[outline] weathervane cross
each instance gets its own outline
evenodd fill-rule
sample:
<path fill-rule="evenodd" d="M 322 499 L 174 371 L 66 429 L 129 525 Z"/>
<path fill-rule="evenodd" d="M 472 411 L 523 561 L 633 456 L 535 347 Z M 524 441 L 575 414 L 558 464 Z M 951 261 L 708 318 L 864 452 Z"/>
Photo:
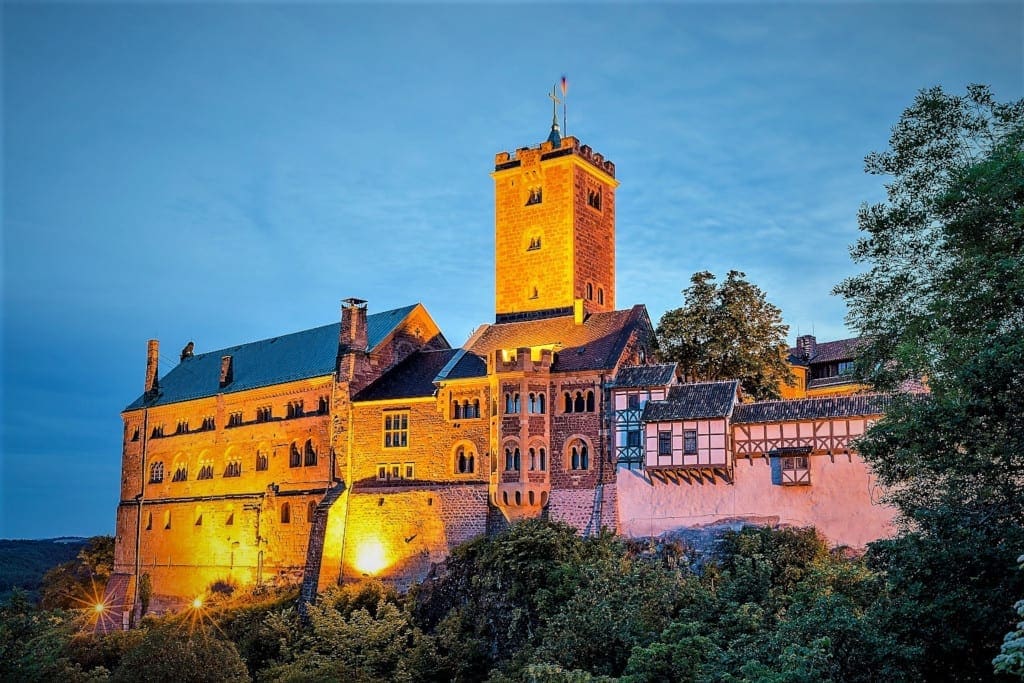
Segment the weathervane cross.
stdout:
<path fill-rule="evenodd" d="M 557 85 L 554 85 L 551 92 L 547 96 L 552 100 L 553 112 L 553 125 L 557 126 L 558 123 L 557 118 L 557 105 L 563 101 L 557 96 Z"/>

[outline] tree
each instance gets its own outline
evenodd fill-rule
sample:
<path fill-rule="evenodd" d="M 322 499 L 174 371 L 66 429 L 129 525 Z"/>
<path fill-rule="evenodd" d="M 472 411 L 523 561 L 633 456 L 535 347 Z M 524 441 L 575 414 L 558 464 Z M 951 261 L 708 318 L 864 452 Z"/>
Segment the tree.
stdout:
<path fill-rule="evenodd" d="M 44 608 L 74 609 L 92 605 L 101 596 L 113 570 L 114 538 L 110 536 L 97 536 L 89 539 L 74 560 L 58 565 L 47 572 L 42 579 L 41 604 Z"/>
<path fill-rule="evenodd" d="M 779 387 L 781 383 L 793 385 L 793 374 L 783 358 L 788 328 L 782 321 L 780 310 L 767 301 L 762 290 L 745 279 L 745 273 L 731 270 L 722 284 L 715 284 L 715 275 L 706 271 L 695 273 L 691 278 L 691 285 L 683 291 L 685 306 L 665 312 L 657 328 L 662 360 L 678 363 L 686 379 L 692 381 L 728 379 L 739 379 L 745 392 L 760 400 L 780 398 Z"/>
<path fill-rule="evenodd" d="M 932 393 L 925 399 L 898 401 L 858 446 L 900 513 L 904 532 L 899 538 L 874 545 L 868 559 L 887 575 L 891 607 L 887 616 L 892 632 L 920 649 L 919 669 L 923 678 L 954 677 L 965 680 L 991 678 L 991 663 L 1004 633 L 1012 627 L 1012 601 L 1024 586 L 1012 563 L 1024 544 L 1024 159 L 1024 101 L 998 104 L 985 86 L 970 86 L 965 96 L 948 95 L 940 87 L 921 91 L 894 127 L 889 150 L 867 156 L 867 172 L 891 176 L 885 202 L 860 208 L 859 225 L 865 235 L 850 249 L 853 259 L 868 269 L 836 286 L 849 305 L 848 322 L 868 340 L 858 361 L 857 374 L 879 388 L 895 388 L 904 380 L 925 377 Z"/>

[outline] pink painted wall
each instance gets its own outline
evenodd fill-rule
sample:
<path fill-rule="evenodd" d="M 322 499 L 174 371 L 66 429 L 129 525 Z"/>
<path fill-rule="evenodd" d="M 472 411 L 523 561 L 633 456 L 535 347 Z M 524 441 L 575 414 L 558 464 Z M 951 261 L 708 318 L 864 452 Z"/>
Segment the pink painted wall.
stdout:
<path fill-rule="evenodd" d="M 772 484 L 768 459 L 736 460 L 734 484 L 730 485 L 718 479 L 716 484 L 667 484 L 652 480 L 641 470 L 619 467 L 617 473 L 619 532 L 630 537 L 655 536 L 674 529 L 703 526 L 730 519 L 771 520 L 781 524 L 797 526 L 814 526 L 833 544 L 863 548 L 868 542 L 893 535 L 895 510 L 879 503 L 881 491 L 864 462 L 856 454 L 836 455 L 833 463 L 827 455 L 809 455 L 812 485 L 808 486 L 781 486 Z"/>

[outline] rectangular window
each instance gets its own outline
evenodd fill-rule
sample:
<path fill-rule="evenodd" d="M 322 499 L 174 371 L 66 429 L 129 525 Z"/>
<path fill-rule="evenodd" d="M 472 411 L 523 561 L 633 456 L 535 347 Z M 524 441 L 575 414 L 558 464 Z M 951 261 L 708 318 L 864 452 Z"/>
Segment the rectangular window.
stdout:
<path fill-rule="evenodd" d="M 672 435 L 670 431 L 660 431 L 658 435 L 658 455 L 672 455 Z"/>
<path fill-rule="evenodd" d="M 631 430 L 626 433 L 626 445 L 632 447 L 639 447 L 641 444 L 641 432 L 638 430 Z"/>
<path fill-rule="evenodd" d="M 697 446 L 697 434 L 696 430 L 684 430 L 684 454 L 697 454 L 698 451 Z"/>
<path fill-rule="evenodd" d="M 390 478 L 395 479 L 399 479 L 401 474 L 401 467 L 398 463 L 394 463 L 389 466 L 390 470 Z"/>
<path fill-rule="evenodd" d="M 639 394 L 630 394 L 627 398 L 627 408 L 631 410 L 639 408 Z"/>
<path fill-rule="evenodd" d="M 844 361 L 838 363 L 838 375 L 845 375 L 852 374 L 854 370 L 854 361 Z"/>
<path fill-rule="evenodd" d="M 384 448 L 404 448 L 408 446 L 408 424 L 409 416 L 408 412 L 395 412 L 384 414 Z"/>
<path fill-rule="evenodd" d="M 404 479 L 414 479 L 414 463 L 404 463 Z"/>
<path fill-rule="evenodd" d="M 385 480 L 388 478 L 388 474 L 387 465 L 383 464 L 377 464 L 377 480 Z"/>

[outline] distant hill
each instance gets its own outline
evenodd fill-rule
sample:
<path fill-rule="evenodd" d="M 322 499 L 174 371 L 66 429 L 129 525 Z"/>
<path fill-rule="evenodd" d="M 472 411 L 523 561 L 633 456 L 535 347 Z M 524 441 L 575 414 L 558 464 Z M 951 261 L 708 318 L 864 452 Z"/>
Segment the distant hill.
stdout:
<path fill-rule="evenodd" d="M 74 559 L 82 548 L 88 542 L 88 538 L 72 537 L 41 540 L 0 540 L 0 600 L 5 600 L 14 588 L 23 588 L 35 598 L 39 589 L 43 575 L 54 566 Z"/>

